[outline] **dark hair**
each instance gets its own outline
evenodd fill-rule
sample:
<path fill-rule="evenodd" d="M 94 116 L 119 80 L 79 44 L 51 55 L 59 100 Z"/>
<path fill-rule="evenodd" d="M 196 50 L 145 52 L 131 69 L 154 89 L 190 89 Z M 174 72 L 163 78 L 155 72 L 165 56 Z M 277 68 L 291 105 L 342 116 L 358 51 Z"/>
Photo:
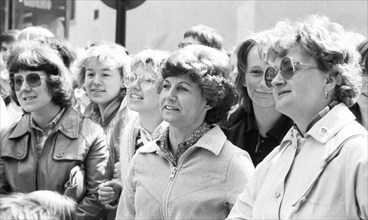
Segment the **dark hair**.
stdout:
<path fill-rule="evenodd" d="M 44 42 L 50 45 L 50 47 L 58 51 L 60 57 L 62 58 L 63 62 L 67 68 L 70 68 L 71 64 L 75 61 L 77 57 L 76 53 L 72 47 L 72 46 L 70 43 L 63 39 L 55 37 L 46 37 L 44 40 Z"/>
<path fill-rule="evenodd" d="M 42 71 L 47 74 L 46 83 L 49 93 L 52 97 L 52 102 L 61 107 L 67 107 L 71 105 L 71 93 L 72 89 L 71 85 L 72 81 L 70 74 L 65 66 L 58 53 L 58 52 L 46 44 L 36 41 L 31 40 L 29 41 L 23 41 L 18 43 L 12 48 L 7 65 L 9 72 L 10 80 L 10 84 L 12 92 L 12 96 L 17 104 L 19 105 L 15 92 L 14 85 L 14 74 L 20 71 Z"/>
<path fill-rule="evenodd" d="M 178 50 L 173 53 L 164 64 L 162 70 L 162 75 L 163 79 L 172 76 L 179 76 L 188 74 L 191 80 L 198 84 L 204 97 L 212 108 L 207 113 L 205 117 L 205 121 L 212 125 L 226 119 L 228 113 L 236 99 L 233 86 L 228 78 L 228 76 L 232 69 L 230 63 L 229 57 L 224 53 L 216 49 L 201 45 L 188 45 L 187 47 Z"/>
<path fill-rule="evenodd" d="M 20 33 L 20 30 L 19 30 L 13 29 L 15 30 L 9 30 L 5 32 L 1 33 L 0 38 L 0 44 L 4 42 L 6 43 L 10 43 L 15 41 L 17 40 Z"/>
<path fill-rule="evenodd" d="M 194 26 L 187 30 L 184 34 L 184 38 L 191 37 L 198 40 L 203 45 L 214 48 L 218 49 L 222 49 L 222 44 L 223 40 L 222 36 L 218 33 L 217 34 L 216 30 L 204 25 L 200 24 L 201 25 Z"/>
<path fill-rule="evenodd" d="M 245 81 L 245 76 L 248 66 L 248 55 L 250 50 L 256 45 L 256 41 L 252 39 L 248 39 L 240 44 L 237 50 L 237 65 L 238 73 L 235 80 L 235 88 L 239 97 L 238 102 L 240 103 L 238 104 L 243 106 L 247 112 L 251 112 L 252 110 L 252 102 L 248 94 L 247 88 L 243 86 L 243 85 Z"/>
<path fill-rule="evenodd" d="M 364 41 L 360 43 L 357 47 L 358 52 L 361 54 L 361 65 L 364 65 L 366 69 L 368 66 L 368 39 L 365 39 Z"/>

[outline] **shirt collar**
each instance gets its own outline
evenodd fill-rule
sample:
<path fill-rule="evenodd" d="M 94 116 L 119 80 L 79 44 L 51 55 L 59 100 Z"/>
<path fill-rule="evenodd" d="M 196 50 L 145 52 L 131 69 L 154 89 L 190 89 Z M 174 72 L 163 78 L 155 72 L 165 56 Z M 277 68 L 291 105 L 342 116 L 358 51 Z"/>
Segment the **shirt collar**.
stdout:
<path fill-rule="evenodd" d="M 32 128 L 43 131 L 43 132 L 47 133 L 49 131 L 54 130 L 54 129 L 59 121 L 61 117 L 65 111 L 65 108 L 62 108 L 59 112 L 54 118 L 45 128 L 46 129 L 41 129 L 40 127 L 36 125 L 31 115 L 30 119 L 30 123 L 31 127 Z"/>

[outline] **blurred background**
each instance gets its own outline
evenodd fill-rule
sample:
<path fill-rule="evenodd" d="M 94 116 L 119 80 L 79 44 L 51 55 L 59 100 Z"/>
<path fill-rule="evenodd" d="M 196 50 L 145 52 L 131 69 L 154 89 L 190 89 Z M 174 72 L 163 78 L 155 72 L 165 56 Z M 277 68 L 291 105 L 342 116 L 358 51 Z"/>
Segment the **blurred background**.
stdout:
<path fill-rule="evenodd" d="M 28 26 L 37 25 L 45 26 L 58 36 L 68 39 L 74 47 L 84 47 L 91 42 L 104 40 L 120 43 L 126 47 L 132 54 L 147 48 L 167 50 L 175 49 L 183 37 L 184 32 L 190 27 L 199 24 L 207 25 L 217 30 L 224 38 L 224 49 L 231 51 L 240 41 L 253 33 L 273 27 L 277 21 L 287 19 L 295 19 L 310 14 L 319 14 L 324 15 L 341 24 L 348 30 L 352 30 L 367 36 L 368 16 L 368 0 L 327 0 L 323 1 L 319 0 L 312 1 L 304 0 L 259 0 L 253 1 L 245 0 L 117 0 L 0 0 L 0 24 L 1 32 L 11 29 L 22 29 Z"/>

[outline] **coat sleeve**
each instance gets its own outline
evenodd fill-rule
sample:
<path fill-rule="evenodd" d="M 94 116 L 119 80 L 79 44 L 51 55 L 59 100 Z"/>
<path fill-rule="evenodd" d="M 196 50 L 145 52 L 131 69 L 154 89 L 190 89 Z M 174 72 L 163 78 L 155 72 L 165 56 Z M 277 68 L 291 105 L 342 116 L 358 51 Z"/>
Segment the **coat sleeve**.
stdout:
<path fill-rule="evenodd" d="M 119 201 L 118 208 L 116 216 L 116 220 L 127 219 L 135 219 L 136 210 L 135 209 L 135 196 L 136 186 L 134 180 L 134 159 L 133 159 L 128 171 L 128 173 L 124 182 L 124 184 L 122 194 Z"/>
<path fill-rule="evenodd" d="M 110 172 L 108 169 L 109 155 L 106 143 L 106 138 L 104 134 L 102 129 L 99 129 L 98 132 L 93 134 L 96 138 L 87 138 L 87 142 L 91 140 L 89 152 L 88 152 L 84 162 L 85 168 L 85 173 L 86 193 L 84 197 L 78 205 L 77 211 L 76 213 L 77 219 L 92 219 L 96 217 L 104 208 L 98 199 L 98 194 L 97 192 L 99 184 L 100 184 L 108 180 L 108 176 Z"/>
<path fill-rule="evenodd" d="M 229 165 L 226 182 L 226 198 L 229 210 L 232 208 L 238 196 L 240 195 L 244 188 L 251 178 L 253 174 L 255 169 L 249 155 L 246 151 L 242 151 L 234 155 Z"/>
<path fill-rule="evenodd" d="M 368 219 L 368 159 L 367 136 L 361 136 L 348 142 L 344 148 L 347 149 L 347 148 L 354 149 L 349 155 L 346 161 L 345 178 L 345 197 L 346 211 L 348 218 L 355 219 Z"/>
<path fill-rule="evenodd" d="M 2 151 L 3 151 L 2 147 L 4 143 L 4 137 L 7 130 L 5 129 L 1 129 L 0 134 L 0 154 L 0 194 L 6 194 L 10 192 L 11 191 L 10 186 L 7 182 L 5 176 L 4 159 L 3 161 L 2 154 L 3 156 Z"/>

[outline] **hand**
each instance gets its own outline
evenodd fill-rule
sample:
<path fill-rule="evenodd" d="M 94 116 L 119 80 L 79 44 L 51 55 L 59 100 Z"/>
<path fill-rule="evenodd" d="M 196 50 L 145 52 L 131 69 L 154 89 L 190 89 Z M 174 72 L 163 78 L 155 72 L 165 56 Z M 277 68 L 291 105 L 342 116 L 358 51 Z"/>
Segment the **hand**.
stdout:
<path fill-rule="evenodd" d="M 116 202 L 119 198 L 122 188 L 120 184 L 118 182 L 114 181 L 108 181 L 99 185 L 98 194 L 99 195 L 98 198 L 103 205 L 107 205 L 111 203 Z"/>
<path fill-rule="evenodd" d="M 116 162 L 118 163 L 115 163 L 114 168 L 114 178 L 118 178 L 120 182 L 121 180 L 121 169 L 120 162 Z"/>

